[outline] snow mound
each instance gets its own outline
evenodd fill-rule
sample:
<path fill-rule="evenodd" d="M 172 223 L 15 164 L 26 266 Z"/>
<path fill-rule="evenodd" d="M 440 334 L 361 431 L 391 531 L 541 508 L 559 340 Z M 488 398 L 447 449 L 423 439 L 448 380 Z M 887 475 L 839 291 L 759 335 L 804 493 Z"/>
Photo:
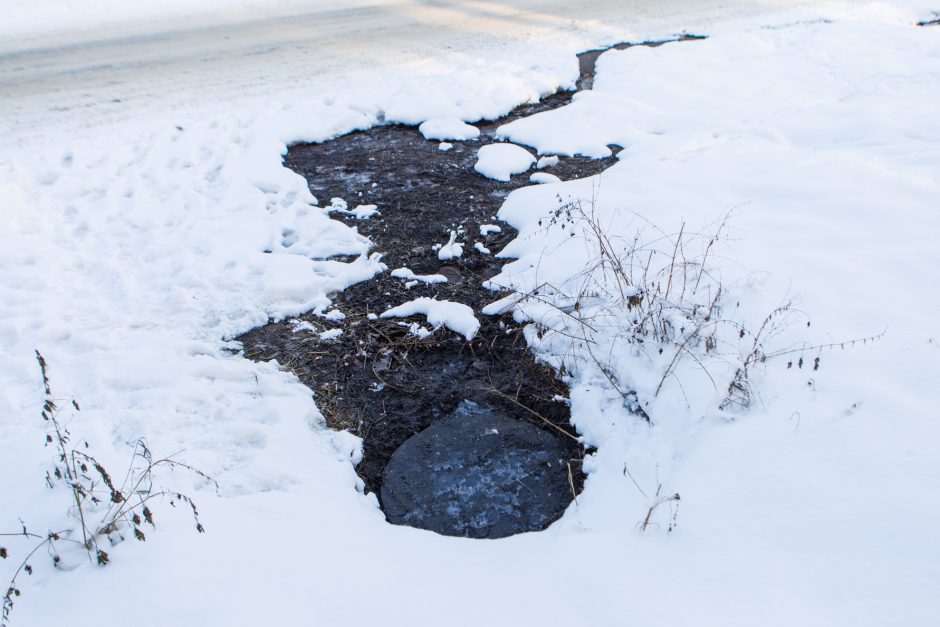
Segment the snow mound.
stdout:
<path fill-rule="evenodd" d="M 549 167 L 553 167 L 559 163 L 559 156 L 542 156 L 538 161 L 536 167 L 539 169 L 543 169 Z"/>
<path fill-rule="evenodd" d="M 424 315 L 429 323 L 436 327 L 445 326 L 453 331 L 462 335 L 469 341 L 475 336 L 480 327 L 480 323 L 469 306 L 449 301 L 440 301 L 426 297 L 421 297 L 388 310 L 381 315 L 382 318 L 405 317 L 416 315 Z"/>
<path fill-rule="evenodd" d="M 457 118 L 449 117 L 443 117 L 439 118 L 433 118 L 426 121 L 419 126 L 419 131 L 427 140 L 465 140 L 476 139 L 480 134 L 479 129 Z"/>
<path fill-rule="evenodd" d="M 522 173 L 528 170 L 535 161 L 535 157 L 525 149 L 515 144 L 503 143 L 483 146 L 478 153 L 478 159 L 474 169 L 482 175 L 495 180 L 508 182 L 512 174 Z"/>
<path fill-rule="evenodd" d="M 438 249 L 438 258 L 443 261 L 461 257 L 463 253 L 463 243 L 456 243 L 456 237 L 457 235 L 455 231 L 451 231 L 449 241 Z"/>
<path fill-rule="evenodd" d="M 559 183 L 563 181 L 560 178 L 554 175 L 548 173 L 540 172 L 535 172 L 530 177 L 530 182 L 537 184 L 542 184 Z"/>

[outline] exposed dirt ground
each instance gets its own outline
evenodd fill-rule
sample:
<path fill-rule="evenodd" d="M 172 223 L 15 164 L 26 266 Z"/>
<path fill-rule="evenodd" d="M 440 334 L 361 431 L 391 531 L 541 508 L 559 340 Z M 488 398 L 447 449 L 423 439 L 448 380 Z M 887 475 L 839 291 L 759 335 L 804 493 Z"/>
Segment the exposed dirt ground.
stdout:
<path fill-rule="evenodd" d="M 416 128 L 389 124 L 322 143 L 291 146 L 284 164 L 308 179 L 311 190 L 325 206 L 332 197 L 343 197 L 351 208 L 358 204 L 376 204 L 382 214 L 364 221 L 344 216 L 369 238 L 390 269 L 406 266 L 416 274 L 444 274 L 448 283 L 407 285 L 387 272 L 335 295 L 334 306 L 345 314 L 345 320 L 331 321 L 311 313 L 298 317 L 320 329 L 343 329 L 337 340 L 322 341 L 316 333 L 298 331 L 294 321 L 273 322 L 239 337 L 247 357 L 257 360 L 276 359 L 311 388 L 331 428 L 346 429 L 364 439 L 364 460 L 356 467 L 369 492 L 380 493 L 382 475 L 390 457 L 405 440 L 451 414 L 463 399 L 488 404 L 519 420 L 532 422 L 563 441 L 571 460 L 573 492 L 580 491 L 584 479 L 579 463 L 584 453 L 569 422 L 566 385 L 557 379 L 554 371 L 536 362 L 512 316 L 482 316 L 480 309 L 502 296 L 481 286 L 482 281 L 498 273 L 502 261 L 474 250 L 472 243 L 479 240 L 495 254 L 516 235 L 513 229 L 501 223 L 502 232 L 479 236 L 479 225 L 497 223 L 495 215 L 509 191 L 529 184 L 529 172 L 504 183 L 485 178 L 473 170 L 479 147 L 494 142 L 495 128 L 509 121 L 568 104 L 573 92 L 563 92 L 517 109 L 499 120 L 479 124 L 480 139 L 454 143 L 450 151 L 439 151 L 438 142 L 425 140 Z M 424 340 L 412 335 L 401 319 L 374 319 L 374 315 L 422 295 L 462 303 L 472 307 L 483 325 L 471 342 L 443 327 Z M 600 160 L 562 156 L 559 164 L 545 170 L 565 180 L 596 175 L 614 163 L 615 157 Z M 451 230 L 461 231 L 465 247 L 462 257 L 442 263 L 432 245 L 445 243 Z M 579 86 L 590 87 L 599 50 L 583 54 Z"/>
<path fill-rule="evenodd" d="M 446 242 L 451 229 L 465 229 L 464 241 L 481 241 L 495 253 L 516 235 L 512 229 L 501 223 L 502 232 L 479 237 L 479 225 L 496 223 L 495 215 L 508 192 L 528 183 L 528 174 L 515 176 L 508 184 L 485 178 L 473 170 L 478 147 L 494 141 L 490 134 L 502 120 L 481 126 L 480 140 L 454 143 L 454 148 L 444 153 L 412 127 L 387 126 L 354 133 L 326 143 L 293 146 L 285 164 L 306 177 L 314 194 L 323 200 L 341 196 L 351 204 L 377 204 L 383 215 L 362 222 L 345 216 L 372 240 L 390 269 L 405 266 L 418 274 L 444 274 L 447 284 L 419 284 L 407 289 L 404 280 L 385 273 L 336 295 L 333 303 L 347 318 L 336 323 L 311 314 L 299 317 L 323 329 L 342 328 L 342 337 L 324 343 L 316 334 L 297 332 L 291 321 L 274 322 L 240 337 L 247 357 L 260 360 L 276 358 L 313 389 L 331 427 L 350 430 L 364 439 L 364 458 L 357 468 L 369 491 L 379 491 L 381 476 L 389 457 L 407 438 L 452 413 L 463 398 L 497 406 L 511 416 L 572 436 L 567 405 L 552 398 L 566 395 L 566 386 L 556 379 L 554 372 L 536 363 L 512 317 L 481 316 L 478 311 L 501 296 L 480 286 L 483 280 L 497 274 L 502 262 L 467 245 L 461 258 L 441 263 L 432 245 Z M 465 304 L 475 309 L 483 326 L 472 342 L 443 328 L 421 341 L 397 319 L 370 319 L 366 316 L 424 295 Z M 591 176 L 610 166 L 613 159 L 565 158 L 549 171 L 564 179 Z M 557 95 L 513 113 L 514 118 L 563 104 L 571 98 L 569 93 Z M 563 437 L 570 442 L 570 457 L 579 460 L 582 452 L 573 438 Z"/>

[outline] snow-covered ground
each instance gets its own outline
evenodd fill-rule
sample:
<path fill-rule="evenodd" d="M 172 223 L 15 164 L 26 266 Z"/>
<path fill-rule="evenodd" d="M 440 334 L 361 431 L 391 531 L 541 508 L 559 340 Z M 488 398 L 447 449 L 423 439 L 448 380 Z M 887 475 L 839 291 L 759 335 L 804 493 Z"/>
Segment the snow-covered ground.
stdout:
<path fill-rule="evenodd" d="M 672 34 L 683 29 L 704 30 L 728 16 L 763 15 L 794 4 L 793 0 L 520 0 L 508 3 L 467 0 L 446 3 L 427 0 L 351 0 L 338 3 L 328 0 L 217 0 L 150 2 L 143 0 L 40 0 L 34 3 L 0 0 L 0 135 L 4 140 L 0 150 L 34 148 L 64 135 L 72 139 L 97 138 L 102 133 L 135 133 L 146 119 L 150 126 L 175 124 L 180 117 L 208 118 L 232 110 L 270 116 L 282 103 L 315 101 L 330 96 L 372 112 L 394 105 L 389 93 L 419 89 L 426 94 L 440 93 L 425 79 L 449 73 L 449 90 L 475 84 L 465 72 L 488 66 L 488 80 L 476 83 L 484 92 L 457 97 L 444 95 L 430 99 L 429 106 L 442 99 L 498 102 L 500 108 L 531 96 L 529 87 L 509 86 L 504 80 L 533 66 L 549 69 L 560 54 L 570 63 L 572 53 L 629 38 Z M 417 121 L 437 116 L 404 107 Z M 400 85 L 406 76 L 418 79 L 414 85 Z M 492 65 L 496 60 L 506 64 L 502 72 Z"/>
<path fill-rule="evenodd" d="M 214 475 L 223 495 L 192 485 L 208 533 L 195 534 L 185 516 L 162 508 L 147 543 L 125 542 L 112 550 L 112 566 L 56 573 L 39 560 L 11 616 L 14 625 L 155 625 L 342 624 L 437 625 L 933 625 L 940 610 L 940 546 L 934 538 L 940 458 L 937 452 L 940 354 L 937 326 L 940 217 L 940 30 L 912 25 L 932 15 L 929 1 L 876 3 L 835 3 L 785 12 L 743 8 L 661 16 L 630 27 L 629 10 L 601 22 L 572 22 L 545 11 L 542 22 L 501 20 L 503 30 L 464 36 L 457 50 L 418 60 L 397 47 L 380 67 L 356 67 L 325 89 L 322 76 L 289 86 L 293 71 L 277 66 L 263 82 L 223 72 L 207 103 L 191 89 L 201 76 L 144 69 L 158 87 L 129 79 L 131 102 L 107 104 L 108 72 L 72 87 L 65 76 L 4 82 L 0 163 L 0 531 L 63 526 L 68 499 L 42 485 L 51 452 L 42 446 L 41 383 L 32 354 L 38 348 L 49 362 L 54 394 L 82 404 L 70 423 L 113 468 L 120 468 L 137 437 Z M 755 320 L 790 297 L 813 323 L 790 334 L 819 344 L 889 331 L 877 342 L 822 353 L 819 372 L 770 361 L 762 371 L 759 403 L 731 420 L 695 367 L 656 398 L 656 359 L 615 364 L 649 404 L 653 428 L 631 415 L 604 382 L 585 370 L 572 387 L 572 417 L 587 442 L 597 445 L 585 490 L 561 520 L 545 531 L 490 542 L 449 538 L 386 523 L 373 498 L 357 491 L 355 439 L 327 431 L 310 392 L 274 363 L 258 364 L 231 353 L 226 339 L 274 317 L 330 308 L 328 294 L 385 268 L 362 237 L 315 206 L 303 179 L 280 166 L 286 142 L 323 139 L 380 121 L 497 117 L 517 103 L 575 83 L 577 49 L 707 27 L 708 40 L 603 54 L 594 87 L 569 106 L 502 127 L 504 137 L 541 153 L 606 155 L 608 143 L 625 146 L 615 167 L 593 179 L 536 185 L 513 193 L 499 214 L 521 232 L 504 254 L 520 257 L 496 280 L 526 290 L 546 280 L 562 285 L 589 260 L 576 240 L 543 222 L 561 198 L 582 199 L 614 233 L 704 231 L 730 211 L 728 238 L 715 252 L 715 265 L 744 319 Z M 666 533 L 672 511 L 662 506 L 645 532 L 637 530 L 658 487 L 682 497 L 676 530 Z M 5 69 L 30 63 L 10 52 L 0 62 Z M 498 17 L 500 5 L 459 3 Z M 17 38 L 45 23 L 41 18 L 18 25 Z M 325 259 L 338 253 L 360 255 L 350 264 Z M 0 580 L 12 572 L 10 559 L 0 562 Z M 165 482 L 186 486 L 188 478 L 168 475 Z M 23 546 L 3 540 L 15 557 Z"/>

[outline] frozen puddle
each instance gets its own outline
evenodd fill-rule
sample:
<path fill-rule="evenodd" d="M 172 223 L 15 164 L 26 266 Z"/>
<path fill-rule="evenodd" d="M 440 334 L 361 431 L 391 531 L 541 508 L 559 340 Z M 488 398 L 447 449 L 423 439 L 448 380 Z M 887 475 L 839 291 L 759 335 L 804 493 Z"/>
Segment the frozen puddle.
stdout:
<path fill-rule="evenodd" d="M 335 294 L 330 315 L 315 312 L 260 327 L 240 337 L 247 357 L 258 360 L 276 359 L 310 387 L 331 428 L 348 430 L 363 439 L 362 460 L 355 466 L 367 492 L 376 493 L 389 521 L 455 536 L 492 539 L 544 528 L 560 517 L 584 485 L 582 462 L 585 452 L 571 426 L 566 387 L 551 370 L 533 360 L 520 327 L 509 315 L 483 315 L 481 310 L 501 296 L 481 286 L 500 271 L 501 261 L 494 255 L 516 236 L 508 225 L 493 225 L 494 217 L 509 191 L 530 184 L 530 173 L 513 166 L 501 182 L 474 171 L 482 147 L 504 148 L 496 134 L 497 126 L 569 103 L 573 94 L 567 91 L 521 107 L 499 120 L 472 125 L 479 133 L 454 120 L 436 120 L 422 128 L 389 125 L 352 133 L 324 143 L 291 146 L 284 163 L 306 178 L 314 195 L 343 205 L 376 208 L 367 221 L 349 211 L 333 211 L 333 218 L 354 223 L 392 271 Z M 542 157 L 537 170 L 564 180 L 593 176 L 613 164 L 614 158 Z M 581 86 L 589 86 L 599 50 L 582 55 Z M 438 138 L 448 138 L 449 150 L 440 150 Z"/>

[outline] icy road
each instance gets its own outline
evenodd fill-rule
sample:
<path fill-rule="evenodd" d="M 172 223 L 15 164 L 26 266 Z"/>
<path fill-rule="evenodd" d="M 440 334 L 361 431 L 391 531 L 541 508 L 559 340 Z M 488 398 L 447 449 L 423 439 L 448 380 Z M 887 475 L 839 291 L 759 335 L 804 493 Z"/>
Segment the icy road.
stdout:
<path fill-rule="evenodd" d="M 376 67 L 508 46 L 522 39 L 550 40 L 563 35 L 566 47 L 580 39 L 584 46 L 596 45 L 598 30 L 610 32 L 611 43 L 625 27 L 639 34 L 703 27 L 718 19 L 761 14 L 788 3 L 776 0 L 726 2 L 718 0 L 525 0 L 508 3 L 462 1 L 380 0 L 337 3 L 320 0 L 269 3 L 235 2 L 223 7 L 218 0 L 199 3 L 108 3 L 79 7 L 42 0 L 23 8 L 22 3 L 0 0 L 0 134 L 5 137 L 4 148 L 12 149 L 66 132 L 72 137 L 94 134 L 103 124 L 126 123 L 162 111 L 232 108 L 235 102 L 262 99 L 273 91 L 281 95 L 317 85 L 333 89 Z"/>

